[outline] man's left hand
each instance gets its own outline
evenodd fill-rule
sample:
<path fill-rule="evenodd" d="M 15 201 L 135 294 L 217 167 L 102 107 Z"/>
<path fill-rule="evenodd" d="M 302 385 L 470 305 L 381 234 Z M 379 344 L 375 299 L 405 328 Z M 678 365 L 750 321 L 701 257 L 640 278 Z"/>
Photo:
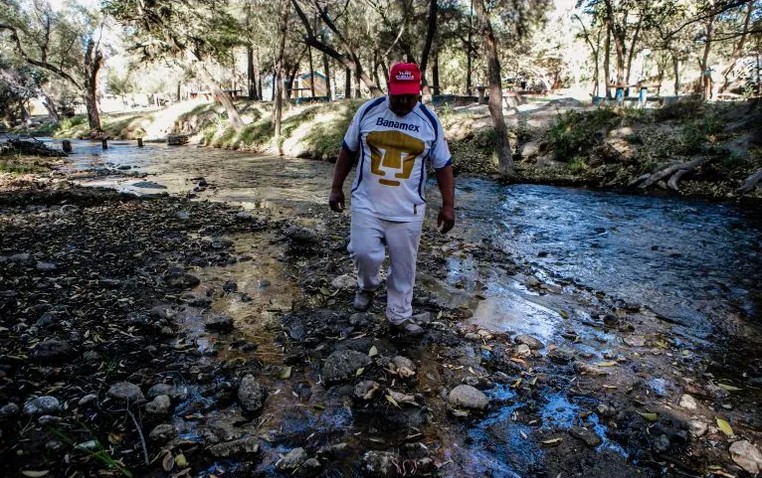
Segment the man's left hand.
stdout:
<path fill-rule="evenodd" d="M 455 215 L 453 206 L 442 206 L 440 209 L 437 220 L 437 226 L 440 227 L 441 226 L 440 232 L 444 234 L 448 232 L 453 228 L 455 221 Z"/>

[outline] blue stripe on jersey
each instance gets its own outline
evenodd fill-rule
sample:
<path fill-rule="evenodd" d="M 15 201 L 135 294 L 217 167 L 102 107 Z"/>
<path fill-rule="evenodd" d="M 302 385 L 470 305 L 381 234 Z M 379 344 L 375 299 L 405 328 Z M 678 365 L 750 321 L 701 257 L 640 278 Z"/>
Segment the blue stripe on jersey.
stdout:
<path fill-rule="evenodd" d="M 428 118 L 431 123 L 432 127 L 434 131 L 434 143 L 432 143 L 432 150 L 434 145 L 438 139 L 438 133 L 437 122 L 432 112 L 427 109 L 422 103 L 419 103 L 421 109 Z"/>
<path fill-rule="evenodd" d="M 363 173 L 364 157 L 364 151 L 362 139 L 362 122 L 364 118 L 368 113 L 371 110 L 386 100 L 386 96 L 382 96 L 372 101 L 362 113 L 358 121 L 358 143 L 360 147 L 360 155 L 358 167 L 358 178 L 357 185 L 352 189 L 352 193 L 358 188 L 361 183 L 363 178 L 362 173 Z"/>

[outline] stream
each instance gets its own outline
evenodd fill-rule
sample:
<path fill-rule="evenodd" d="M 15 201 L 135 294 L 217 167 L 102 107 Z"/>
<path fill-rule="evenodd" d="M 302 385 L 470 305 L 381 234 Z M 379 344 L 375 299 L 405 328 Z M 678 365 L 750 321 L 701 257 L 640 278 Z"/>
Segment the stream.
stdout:
<path fill-rule="evenodd" d="M 756 211 L 739 206 L 692 199 L 644 196 L 537 185 L 508 185 L 473 177 L 458 177 L 456 194 L 458 219 L 452 242 L 488 242 L 508 253 L 542 282 L 586 291 L 590 297 L 607 296 L 644 308 L 682 335 L 729 353 L 744 349 L 735 360 L 742 361 L 761 340 L 762 296 L 762 221 Z M 252 154 L 208 148 L 147 143 L 142 149 L 133 142 L 113 141 L 105 151 L 98 142 L 73 141 L 74 153 L 65 168 L 78 174 L 80 183 L 144 195 L 170 193 L 189 194 L 204 177 L 203 198 L 237 203 L 248 209 L 268 209 L 281 217 L 296 216 L 309 222 L 310 212 L 326 207 L 333 164 L 319 161 Z M 451 250 L 442 297 L 484 297 L 472 307 L 474 324 L 492 331 L 530 334 L 548 343 L 567 327 L 557 311 L 583 309 L 575 300 L 541 295 L 527 287 L 527 277 L 517 277 L 504 270 L 504 264 L 485 264 Z M 467 443 L 455 459 L 478 476 L 519 476 L 514 472 L 531 470 L 542 454 L 522 433 L 524 429 L 510 419 L 518 406 L 509 387 L 495 387 L 489 398 L 504 405 L 471 429 Z M 255 265 L 279 287 L 260 288 L 257 284 L 239 283 L 266 312 L 287 312 L 289 298 L 298 292 L 278 272 L 278 261 L 251 249 L 251 254 L 262 259 Z M 557 392 L 542 405 L 543 420 L 565 429 L 573 425 L 585 400 Z M 606 438 L 606 426 L 596 423 L 596 433 L 605 440 L 599 448 L 624 457 L 628 452 Z M 232 306 L 221 305 L 240 323 L 258 323 L 249 306 L 238 315 Z M 439 199 L 433 179 L 429 181 L 429 214 L 434 213 Z M 236 267 L 211 272 L 223 280 L 236 275 Z M 121 169 L 127 176 L 101 173 L 107 169 Z M 188 324 L 188 332 L 201 334 L 198 324 Z M 331 426 L 347 427 L 344 417 Z M 614 339 L 596 330 L 603 342 Z M 284 421 L 295 426 L 305 417 Z M 251 333 L 268 334 L 265 327 Z M 418 277 L 428 285 L 428 277 Z"/>

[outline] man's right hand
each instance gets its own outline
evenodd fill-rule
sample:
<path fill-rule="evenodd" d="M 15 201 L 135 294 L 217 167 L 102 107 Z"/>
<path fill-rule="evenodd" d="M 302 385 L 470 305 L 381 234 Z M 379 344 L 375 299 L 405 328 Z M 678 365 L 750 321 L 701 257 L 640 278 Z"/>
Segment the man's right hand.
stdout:
<path fill-rule="evenodd" d="M 339 190 L 332 189 L 330 194 L 329 201 L 329 205 L 332 210 L 336 212 L 342 212 L 345 207 L 345 199 L 344 195 L 343 190 L 339 189 Z"/>

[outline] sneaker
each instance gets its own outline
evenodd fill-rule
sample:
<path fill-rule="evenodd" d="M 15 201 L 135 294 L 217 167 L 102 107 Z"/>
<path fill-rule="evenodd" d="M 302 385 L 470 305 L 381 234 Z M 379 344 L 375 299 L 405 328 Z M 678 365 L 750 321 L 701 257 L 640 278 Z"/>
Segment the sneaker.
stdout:
<path fill-rule="evenodd" d="M 407 320 L 399 324 L 390 324 L 391 331 L 401 334 L 411 336 L 418 336 L 424 334 L 425 330 L 420 326 L 409 320 Z"/>
<path fill-rule="evenodd" d="M 362 312 L 366 311 L 371 307 L 374 295 L 374 291 L 362 290 L 358 290 L 355 295 L 353 302 L 353 307 L 354 309 Z"/>

